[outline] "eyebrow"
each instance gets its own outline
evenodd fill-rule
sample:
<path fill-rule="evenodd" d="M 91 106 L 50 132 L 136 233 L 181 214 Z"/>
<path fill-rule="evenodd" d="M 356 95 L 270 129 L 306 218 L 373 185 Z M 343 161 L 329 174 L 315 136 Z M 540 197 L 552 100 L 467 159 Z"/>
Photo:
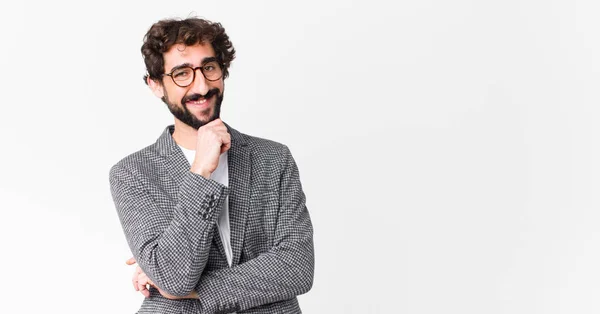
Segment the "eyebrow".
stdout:
<path fill-rule="evenodd" d="M 184 64 L 177 65 L 172 68 L 168 73 L 172 73 L 174 71 L 185 67 L 189 67 L 194 68 L 194 67 L 192 64 L 188 63 L 182 63 Z M 218 61 L 216 57 L 207 57 L 201 60 L 201 66 L 205 65 L 207 63 L 214 61 Z"/>

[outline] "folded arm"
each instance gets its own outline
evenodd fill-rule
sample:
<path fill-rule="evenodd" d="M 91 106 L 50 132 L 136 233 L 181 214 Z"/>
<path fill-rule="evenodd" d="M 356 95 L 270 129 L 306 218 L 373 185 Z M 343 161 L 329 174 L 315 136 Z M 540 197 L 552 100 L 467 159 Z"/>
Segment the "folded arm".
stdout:
<path fill-rule="evenodd" d="M 178 191 L 176 204 L 171 209 L 158 205 L 155 198 L 163 196 L 155 192 L 151 194 L 148 185 L 129 171 L 117 165 L 110 170 L 110 182 L 112 195 L 124 232 L 133 255 L 141 268 L 157 287 L 174 296 L 185 296 L 194 290 L 207 262 L 216 222 L 221 205 L 229 191 L 224 185 L 191 172 L 186 173 Z"/>

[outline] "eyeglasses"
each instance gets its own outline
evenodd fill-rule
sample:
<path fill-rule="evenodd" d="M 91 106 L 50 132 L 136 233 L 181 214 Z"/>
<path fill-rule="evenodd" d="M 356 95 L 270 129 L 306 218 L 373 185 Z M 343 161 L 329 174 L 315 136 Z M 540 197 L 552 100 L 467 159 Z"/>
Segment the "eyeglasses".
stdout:
<path fill-rule="evenodd" d="M 182 87 L 186 87 L 190 85 L 194 82 L 196 74 L 196 70 L 200 70 L 204 77 L 209 81 L 215 81 L 219 80 L 222 76 L 222 69 L 220 64 L 216 61 L 210 61 L 198 67 L 185 66 L 174 69 L 171 73 L 166 73 L 162 76 L 170 76 L 176 85 Z"/>

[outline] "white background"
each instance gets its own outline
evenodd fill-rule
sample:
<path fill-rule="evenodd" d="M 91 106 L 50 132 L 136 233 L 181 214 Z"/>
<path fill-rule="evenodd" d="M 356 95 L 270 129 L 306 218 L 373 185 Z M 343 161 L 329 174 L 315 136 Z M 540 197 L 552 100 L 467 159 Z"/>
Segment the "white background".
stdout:
<path fill-rule="evenodd" d="M 27 1 L 0 4 L 1 133 L 0 176 L 0 313 L 134 313 L 143 299 L 129 284 L 133 268 L 124 264 L 130 254 L 109 192 L 108 171 L 122 157 L 154 142 L 173 117 L 141 81 L 145 70 L 139 49 L 146 30 L 159 19 L 193 14 L 223 23 L 237 51 L 226 86 L 222 118 L 239 131 L 288 144 L 297 162 L 315 230 L 316 266 L 314 288 L 299 299 L 304 313 L 598 313 L 600 309 L 600 226 L 599 222 L 600 124 L 600 6 L 598 1 L 471 0 L 371 1 L 332 1 L 97 1 L 93 2 Z"/>

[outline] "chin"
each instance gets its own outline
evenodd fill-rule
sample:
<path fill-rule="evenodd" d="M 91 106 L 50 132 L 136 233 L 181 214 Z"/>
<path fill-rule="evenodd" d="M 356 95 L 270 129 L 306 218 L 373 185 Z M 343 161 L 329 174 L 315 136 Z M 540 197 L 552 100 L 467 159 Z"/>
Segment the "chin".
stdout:
<path fill-rule="evenodd" d="M 210 121 L 208 121 L 212 116 L 213 115 L 213 111 L 211 110 L 207 110 L 209 111 L 204 111 L 194 115 L 196 118 L 198 120 L 204 123 L 208 123 Z"/>

